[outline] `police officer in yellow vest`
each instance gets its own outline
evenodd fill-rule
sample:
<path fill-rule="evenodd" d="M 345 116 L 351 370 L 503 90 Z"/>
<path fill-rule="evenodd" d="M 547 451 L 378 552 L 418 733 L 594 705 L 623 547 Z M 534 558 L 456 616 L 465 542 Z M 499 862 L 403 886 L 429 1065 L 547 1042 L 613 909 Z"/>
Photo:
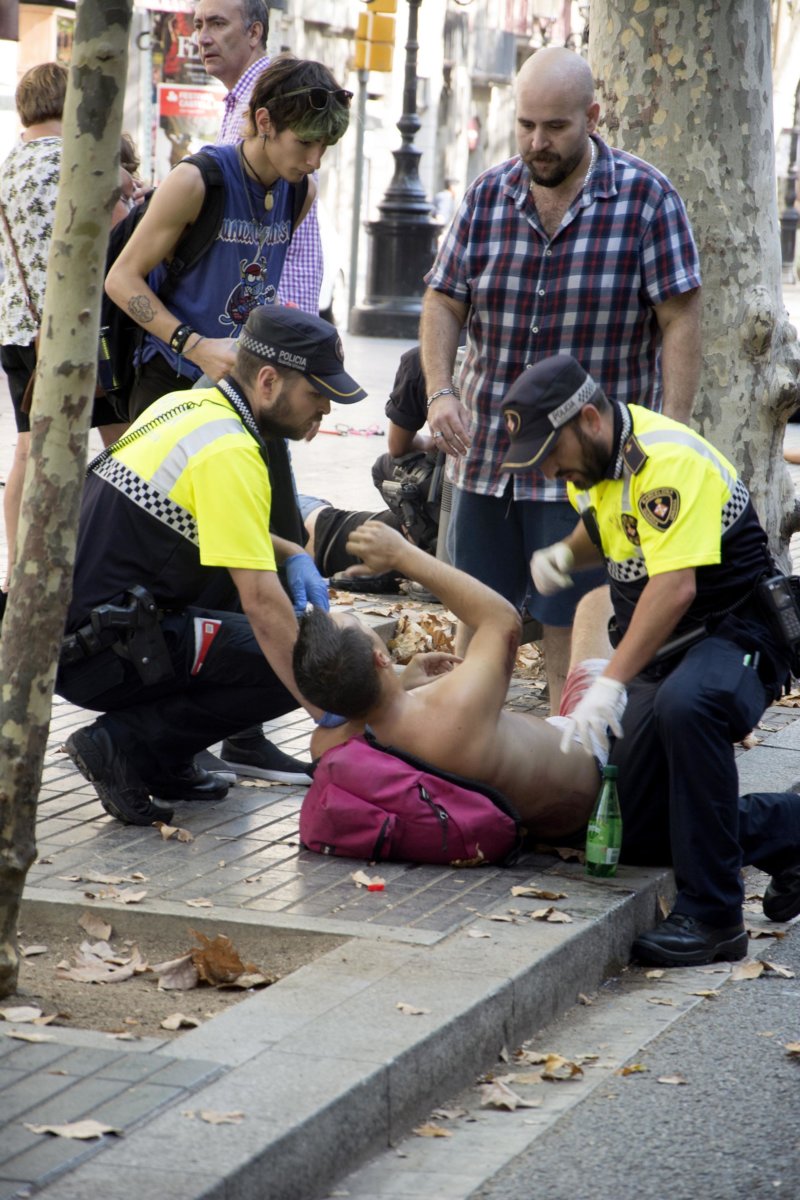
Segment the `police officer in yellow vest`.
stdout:
<path fill-rule="evenodd" d="M 252 723 L 275 718 L 303 704 L 292 673 L 292 650 L 298 632 L 295 611 L 304 609 L 306 598 L 327 608 L 327 586 L 299 542 L 276 536 L 276 507 L 297 517 L 289 470 L 278 485 L 272 459 L 285 459 L 284 438 L 302 439 L 336 402 L 353 403 L 366 395 L 344 369 L 342 344 L 333 325 L 299 310 L 272 306 L 251 311 L 239 341 L 235 367 L 215 386 L 170 394 L 155 402 L 116 443 L 90 464 L 82 501 L 73 591 L 55 690 L 66 699 L 104 714 L 93 724 L 70 735 L 66 752 L 94 786 L 107 812 L 126 823 L 145 824 L 172 817 L 172 807 L 159 801 L 220 799 L 228 784 L 193 763 L 194 753 Z M 243 612 L 208 606 L 207 598 L 233 581 Z"/>
<path fill-rule="evenodd" d="M 616 736 L 610 761 L 618 766 L 623 825 L 622 860 L 642 864 L 673 863 L 678 890 L 674 909 L 662 924 L 635 940 L 632 953 L 637 960 L 671 967 L 744 957 L 748 939 L 743 925 L 741 865 L 754 864 L 774 877 L 764 897 L 764 912 L 772 919 L 786 920 L 800 913 L 800 796 L 788 792 L 739 796 L 733 745 L 753 728 L 788 676 L 789 653 L 758 600 L 758 583 L 773 572 L 765 536 L 746 489 L 732 465 L 712 445 L 688 427 L 639 406 L 610 401 L 572 356 L 555 356 L 538 362 L 513 383 L 503 406 L 510 443 L 505 465 L 511 471 L 539 470 L 549 479 L 562 479 L 581 518 L 570 537 L 535 554 L 530 565 L 536 589 L 548 594 L 571 584 L 571 573 L 605 560 L 616 623 L 616 647 L 606 669 L 575 710 L 565 741 L 576 733 L 588 749 L 592 737 Z"/>

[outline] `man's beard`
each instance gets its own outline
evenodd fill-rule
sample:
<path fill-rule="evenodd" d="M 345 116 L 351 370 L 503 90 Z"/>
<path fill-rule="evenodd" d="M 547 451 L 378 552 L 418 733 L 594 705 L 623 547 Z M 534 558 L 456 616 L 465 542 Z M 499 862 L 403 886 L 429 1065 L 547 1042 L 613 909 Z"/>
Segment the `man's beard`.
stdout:
<path fill-rule="evenodd" d="M 300 440 L 305 436 L 306 430 L 298 428 L 297 424 L 291 424 L 282 417 L 281 413 L 275 414 L 274 412 L 268 415 L 260 414 L 255 418 L 259 431 L 265 439 L 274 438 L 285 438 L 291 440 Z"/>
<path fill-rule="evenodd" d="M 580 480 L 573 479 L 573 484 L 581 490 L 587 490 L 601 482 L 606 477 L 611 460 L 611 456 L 606 452 L 602 446 L 596 443 L 576 424 L 574 428 L 575 434 L 584 456 L 583 469 Z"/>
<path fill-rule="evenodd" d="M 584 157 L 585 151 L 585 146 L 574 154 L 562 159 L 558 155 L 550 154 L 538 156 L 541 162 L 557 164 L 553 172 L 542 176 L 537 170 L 537 164 L 529 158 L 525 160 L 533 183 L 542 187 L 552 189 L 561 185 L 573 172 Z"/>

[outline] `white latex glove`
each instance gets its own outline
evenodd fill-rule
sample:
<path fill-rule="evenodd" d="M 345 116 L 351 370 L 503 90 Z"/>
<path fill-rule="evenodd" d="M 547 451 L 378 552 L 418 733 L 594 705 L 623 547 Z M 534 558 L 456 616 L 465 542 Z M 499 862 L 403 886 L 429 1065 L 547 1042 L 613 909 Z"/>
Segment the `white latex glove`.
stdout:
<path fill-rule="evenodd" d="M 584 695 L 567 719 L 560 745 L 561 752 L 567 753 L 576 737 L 586 751 L 597 756 L 607 754 L 609 746 L 609 729 L 617 738 L 622 736 L 621 719 L 627 704 L 627 691 L 622 683 L 606 676 L 599 676 Z"/>
<path fill-rule="evenodd" d="M 534 585 L 538 593 L 544 596 L 552 595 L 559 591 L 572 585 L 573 581 L 569 573 L 574 564 L 574 554 L 568 545 L 562 541 L 535 552 L 531 560 L 531 572 Z"/>

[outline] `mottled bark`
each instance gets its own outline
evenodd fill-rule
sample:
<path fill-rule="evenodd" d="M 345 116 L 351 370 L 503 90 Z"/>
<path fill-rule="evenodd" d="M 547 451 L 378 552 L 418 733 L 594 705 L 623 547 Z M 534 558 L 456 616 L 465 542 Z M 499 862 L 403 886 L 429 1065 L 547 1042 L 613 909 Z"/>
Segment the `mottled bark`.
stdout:
<path fill-rule="evenodd" d="M 95 380 L 99 312 L 110 216 L 119 188 L 119 146 L 132 0 L 80 0 L 64 118 L 62 173 L 51 248 L 31 424 L 31 453 L 26 475 L 18 538 L 18 550 L 0 644 L 0 997 L 15 990 L 18 967 L 16 929 L 25 875 L 35 856 L 35 818 L 57 661 L 71 585 L 77 522 Z"/>
<path fill-rule="evenodd" d="M 733 460 L 748 485 L 775 549 L 785 553 L 790 533 L 800 527 L 793 489 L 781 454 L 786 420 L 800 402 L 798 390 L 799 353 L 796 335 L 782 303 L 780 249 L 774 165 L 769 0 L 621 0 L 592 0 L 590 54 L 610 142 L 653 163 L 668 175 L 687 205 L 700 253 L 703 278 L 703 370 L 692 423 Z"/>

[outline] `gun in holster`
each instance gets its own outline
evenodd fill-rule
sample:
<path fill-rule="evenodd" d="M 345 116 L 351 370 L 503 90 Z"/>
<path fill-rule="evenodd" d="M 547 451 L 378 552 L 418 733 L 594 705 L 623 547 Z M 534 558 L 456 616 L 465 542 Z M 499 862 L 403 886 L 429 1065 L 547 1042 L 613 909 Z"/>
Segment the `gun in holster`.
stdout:
<path fill-rule="evenodd" d="M 144 686 L 151 686 L 174 676 L 174 670 L 159 619 L 159 611 L 151 594 L 142 586 L 136 585 L 123 594 L 127 604 L 103 604 L 90 611 L 88 623 L 63 640 L 60 661 L 63 666 L 87 657 L 92 657 L 111 647 L 120 657 L 130 660 Z"/>

